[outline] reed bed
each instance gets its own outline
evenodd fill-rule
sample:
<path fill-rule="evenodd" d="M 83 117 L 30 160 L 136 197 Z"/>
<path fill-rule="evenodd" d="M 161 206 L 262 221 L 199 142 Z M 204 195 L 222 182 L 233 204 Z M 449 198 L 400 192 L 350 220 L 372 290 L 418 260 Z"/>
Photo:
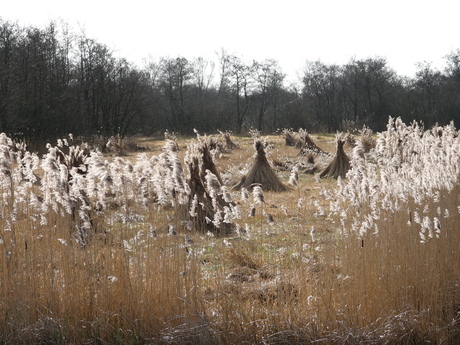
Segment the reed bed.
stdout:
<path fill-rule="evenodd" d="M 289 188 L 283 192 L 268 191 L 258 185 L 234 191 L 231 187 L 250 171 L 255 155 L 253 137 L 234 137 L 230 148 L 230 132 L 223 138 L 197 135 L 197 139 L 167 135 L 164 140 L 143 141 L 151 150 L 121 157 L 110 156 L 69 138 L 48 146 L 48 153 L 40 157 L 0 134 L 0 316 L 0 344 L 291 344 L 418 344 L 424 342 L 453 345 L 460 341 L 459 316 L 460 297 L 459 198 L 460 141 L 453 125 L 429 129 L 390 118 L 386 132 L 371 134 L 367 128 L 362 141 L 357 133 L 353 146 L 340 143 L 350 160 L 350 168 L 345 178 L 320 178 L 320 170 L 313 174 L 305 167 L 314 158 L 298 154 L 298 148 L 285 145 L 283 136 L 264 137 L 267 162 L 289 162 L 270 167 Z M 337 146 L 334 136 L 309 134 L 327 154 L 314 156 L 316 166 L 327 167 Z"/>

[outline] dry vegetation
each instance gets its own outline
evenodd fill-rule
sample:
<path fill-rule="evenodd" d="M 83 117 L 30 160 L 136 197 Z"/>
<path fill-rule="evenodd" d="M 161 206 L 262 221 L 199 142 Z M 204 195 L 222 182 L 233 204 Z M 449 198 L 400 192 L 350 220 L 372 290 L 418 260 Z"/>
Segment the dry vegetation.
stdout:
<path fill-rule="evenodd" d="M 459 205 L 460 139 L 452 126 L 427 130 L 390 119 L 387 132 L 372 135 L 367 128 L 357 135 L 352 148 L 342 136 L 310 134 L 308 139 L 324 151 L 299 155 L 299 148 L 286 144 L 284 136 L 257 137 L 201 136 L 186 138 L 169 134 L 164 138 L 137 140 L 136 145 L 149 150 L 138 154 L 119 147 L 112 156 L 71 141 L 48 146 L 48 153 L 41 158 L 0 135 L 1 216 L 0 221 L 0 344 L 257 344 L 361 344 L 457 344 L 460 339 L 459 317 L 460 295 Z M 270 178 L 238 191 L 231 188 L 250 174 L 260 158 L 262 148 L 268 167 L 287 188 L 284 192 L 269 191 Z M 348 158 L 348 174 L 321 179 L 320 174 L 339 156 Z"/>

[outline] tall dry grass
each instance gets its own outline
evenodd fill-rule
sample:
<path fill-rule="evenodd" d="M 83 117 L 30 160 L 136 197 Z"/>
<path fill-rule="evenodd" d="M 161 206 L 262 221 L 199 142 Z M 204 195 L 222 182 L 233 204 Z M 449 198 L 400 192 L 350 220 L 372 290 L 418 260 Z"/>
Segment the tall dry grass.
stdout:
<path fill-rule="evenodd" d="M 458 339 L 459 288 L 460 274 L 458 245 L 460 238 L 458 199 L 458 168 L 460 163 L 458 133 L 452 125 L 427 131 L 414 124 L 407 126 L 398 119 L 390 119 L 386 132 L 379 134 L 375 149 L 367 156 L 359 143 L 353 154 L 353 168 L 348 175 L 347 181 L 339 181 L 339 188 L 333 193 L 325 192 L 331 201 L 330 219 L 337 223 L 337 230 L 340 235 L 336 251 L 339 271 L 334 288 L 335 292 L 328 301 L 328 309 L 336 310 L 335 322 L 340 321 L 347 328 L 356 332 L 367 327 L 381 327 L 382 336 L 394 337 L 392 333 L 401 333 L 394 335 L 415 343 L 423 339 L 438 343 L 455 343 Z"/>
<path fill-rule="evenodd" d="M 149 153 L 124 157 L 108 157 L 94 151 L 87 155 L 77 146 L 64 141 L 50 147 L 43 158 L 21 149 L 4 135 L 0 136 L 1 213 L 0 222 L 0 342 L 7 344 L 57 343 L 215 344 L 252 343 L 275 344 L 298 344 L 318 342 L 326 344 L 416 344 L 424 342 L 454 345 L 458 340 L 459 273 L 458 184 L 460 142 L 454 126 L 425 130 L 416 124 L 406 125 L 390 118 L 387 131 L 377 134 L 375 147 L 366 152 L 358 139 L 355 149 L 347 148 L 352 168 L 343 180 L 323 179 L 301 172 L 305 157 L 298 156 L 298 149 L 285 146 L 282 137 L 269 137 L 268 160 L 285 160 L 294 163 L 291 171 L 276 170 L 282 181 L 291 180 L 292 189 L 286 193 L 232 191 L 227 187 L 250 169 L 253 142 L 251 138 L 237 137 L 238 148 L 233 151 L 221 151 L 218 145 L 211 153 L 224 185 L 209 171 L 198 171 L 192 184 L 189 169 L 200 168 L 203 158 L 199 145 L 206 140 L 168 138 Z M 333 136 L 316 136 L 315 141 L 332 154 L 335 146 Z M 234 233 L 225 236 L 218 230 L 230 223 Z M 81 157 L 77 166 L 70 164 L 71 153 Z M 204 218 L 197 219 L 199 209 L 206 210 Z"/>

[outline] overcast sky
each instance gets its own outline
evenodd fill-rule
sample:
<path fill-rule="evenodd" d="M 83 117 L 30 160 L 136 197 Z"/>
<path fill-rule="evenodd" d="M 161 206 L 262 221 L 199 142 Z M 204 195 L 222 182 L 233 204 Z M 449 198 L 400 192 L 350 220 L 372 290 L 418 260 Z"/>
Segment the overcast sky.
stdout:
<path fill-rule="evenodd" d="M 275 59 L 292 80 L 308 60 L 319 60 L 328 64 L 344 64 L 354 57 L 358 59 L 381 57 L 386 58 L 388 65 L 401 75 L 415 76 L 417 62 L 429 62 L 441 71 L 445 65 L 444 55 L 460 48 L 459 9 L 458 0 L 417 1 L 409 0 L 390 0 L 384 1 L 362 0 L 283 0 L 279 1 L 239 0 L 152 0 L 148 1 L 134 0 L 127 1 L 85 0 L 73 1 L 59 0 L 4 1 L 0 8 L 0 17 L 4 20 L 16 22 L 22 26 L 32 25 L 42 27 L 54 20 L 67 22 L 76 33 L 83 29 L 86 35 L 111 48 L 119 55 L 141 66 L 146 58 L 174 57 L 181 56 L 191 59 L 199 56 L 214 60 L 222 47 L 228 52 L 240 56 L 249 62 L 253 60 Z"/>

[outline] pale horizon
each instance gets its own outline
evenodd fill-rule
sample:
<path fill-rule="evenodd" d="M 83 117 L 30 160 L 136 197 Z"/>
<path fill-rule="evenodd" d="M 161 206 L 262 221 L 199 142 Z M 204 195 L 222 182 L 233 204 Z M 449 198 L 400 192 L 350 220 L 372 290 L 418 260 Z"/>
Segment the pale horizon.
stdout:
<path fill-rule="evenodd" d="M 346 2 L 337 0 L 320 2 L 287 0 L 275 5 L 259 0 L 238 0 L 230 2 L 218 2 L 209 0 L 187 1 L 183 0 L 167 2 L 161 1 L 146 2 L 137 0 L 122 4 L 105 1 L 93 1 L 83 0 L 71 5 L 63 0 L 46 0 L 39 2 L 28 0 L 3 4 L 0 16 L 4 21 L 16 22 L 21 26 L 44 27 L 52 21 L 62 21 L 68 24 L 72 31 L 84 31 L 87 36 L 111 48 L 116 56 L 123 57 L 140 67 L 150 59 L 181 56 L 190 59 L 200 57 L 217 62 L 217 53 L 223 49 L 248 61 L 271 59 L 277 60 L 283 72 L 287 74 L 289 80 L 295 80 L 307 61 L 321 61 L 327 64 L 343 65 L 352 59 L 385 58 L 388 66 L 402 76 L 415 77 L 417 63 L 428 62 L 434 68 L 442 71 L 446 65 L 444 56 L 460 48 L 456 14 L 456 3 L 451 0 L 436 1 L 435 5 L 418 1 L 398 1 L 392 0 L 379 4 L 358 0 Z"/>

